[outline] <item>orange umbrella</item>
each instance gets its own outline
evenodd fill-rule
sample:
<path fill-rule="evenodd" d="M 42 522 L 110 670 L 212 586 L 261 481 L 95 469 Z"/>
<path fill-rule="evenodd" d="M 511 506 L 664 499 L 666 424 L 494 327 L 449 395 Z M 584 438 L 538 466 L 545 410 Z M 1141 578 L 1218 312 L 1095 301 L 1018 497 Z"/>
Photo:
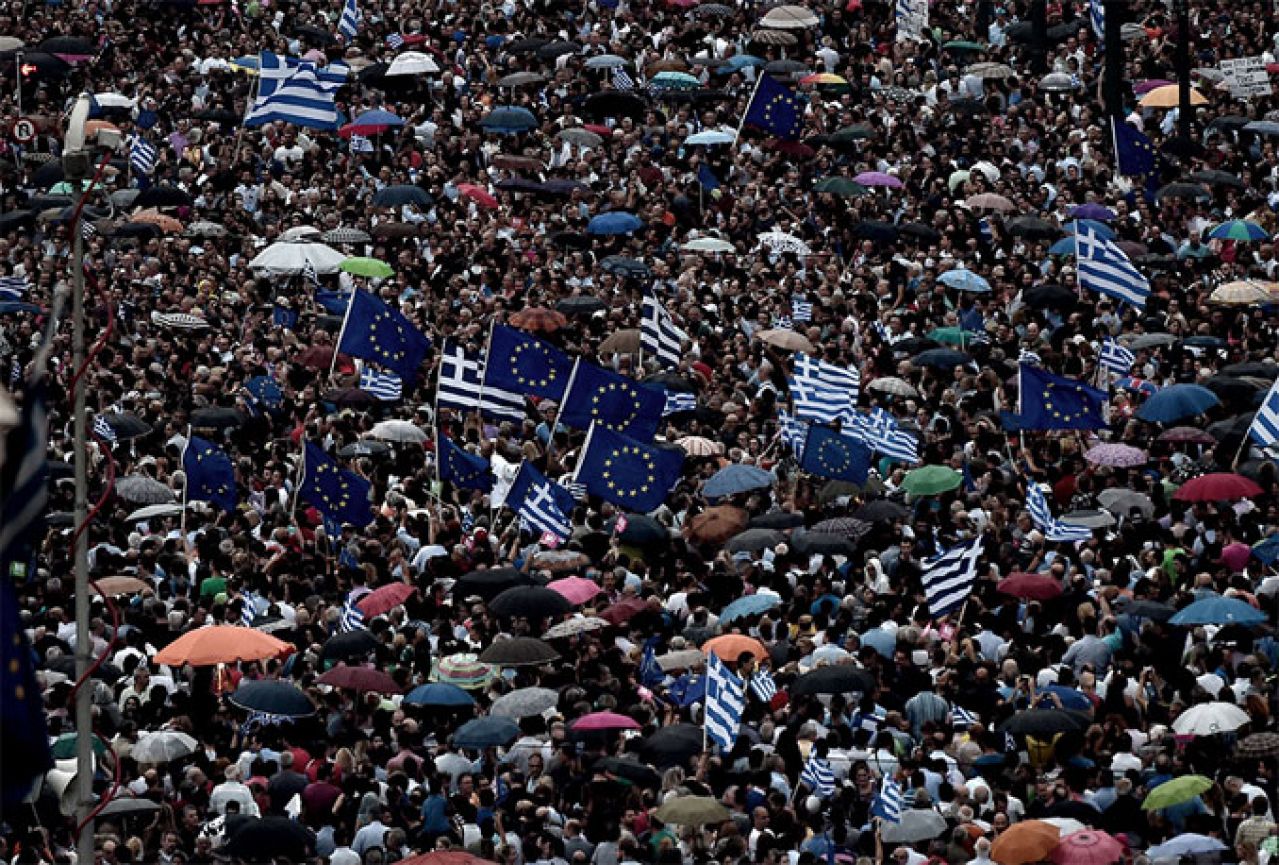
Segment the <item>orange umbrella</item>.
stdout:
<path fill-rule="evenodd" d="M 688 532 L 689 536 L 699 542 L 711 544 L 722 543 L 745 529 L 750 517 L 744 509 L 731 506 L 718 506 L 707 510 L 693 518 L 690 522 Z"/>
<path fill-rule="evenodd" d="M 530 307 L 521 310 L 510 316 L 509 322 L 511 326 L 534 332 L 539 331 L 549 333 L 564 327 L 567 323 L 567 318 L 560 312 L 543 307 Z"/>
<path fill-rule="evenodd" d="M 175 218 L 165 215 L 154 209 L 146 209 L 138 212 L 129 218 L 131 222 L 138 222 L 147 223 L 157 226 L 163 233 L 176 234 L 181 233 L 184 229 L 183 224 Z"/>
<path fill-rule="evenodd" d="M 1172 84 L 1159 87 L 1150 91 L 1141 98 L 1139 104 L 1143 107 L 1152 108 L 1171 108 L 1179 105 L 1179 85 Z M 1190 105 L 1195 106 L 1208 104 L 1208 99 L 1198 90 L 1191 88 L 1190 93 Z"/>
<path fill-rule="evenodd" d="M 768 649 L 758 640 L 741 634 L 726 634 L 709 640 L 701 646 L 702 651 L 707 653 L 714 652 L 719 658 L 731 661 L 735 661 L 743 652 L 750 652 L 759 662 L 769 659 Z"/>
<path fill-rule="evenodd" d="M 997 838 L 991 848 L 990 857 L 1001 865 L 1025 865 L 1046 860 L 1060 842 L 1060 832 L 1058 828 L 1042 820 L 1027 820 L 1016 823 Z"/>
<path fill-rule="evenodd" d="M 173 666 L 189 665 L 194 666 L 208 666 L 224 663 L 259 660 L 286 655 L 293 650 L 290 645 L 268 634 L 250 628 L 226 626 L 211 626 L 186 633 L 156 655 L 155 660 L 157 664 Z"/>
<path fill-rule="evenodd" d="M 120 575 L 100 578 L 90 584 L 91 591 L 96 594 L 112 597 L 140 592 L 153 588 L 150 584 L 135 577 Z"/>

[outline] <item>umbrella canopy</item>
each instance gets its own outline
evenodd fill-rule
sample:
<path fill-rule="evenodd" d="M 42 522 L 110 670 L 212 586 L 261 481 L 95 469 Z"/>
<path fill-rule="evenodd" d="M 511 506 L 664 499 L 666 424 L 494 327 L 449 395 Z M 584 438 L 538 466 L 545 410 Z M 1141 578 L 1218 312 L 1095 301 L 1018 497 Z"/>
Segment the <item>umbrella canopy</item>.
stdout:
<path fill-rule="evenodd" d="M 1000 732 L 1007 732 L 1019 735 L 1046 736 L 1069 731 L 1080 731 L 1086 729 L 1091 720 L 1087 715 L 1059 709 L 1031 709 L 1019 712 L 999 725 Z"/>
<path fill-rule="evenodd" d="M 114 492 L 123 500 L 139 504 L 155 505 L 160 504 L 171 504 L 174 500 L 174 492 L 166 485 L 152 478 L 142 475 L 133 475 L 122 478 L 115 483 Z"/>
<path fill-rule="evenodd" d="M 1024 865 L 1046 859 L 1060 841 L 1060 833 L 1057 827 L 1039 820 L 1025 820 L 1012 825 L 997 837 L 990 851 L 991 858 L 1002 865 Z"/>
<path fill-rule="evenodd" d="M 547 688 L 539 687 L 526 687 L 504 694 L 493 702 L 489 714 L 517 719 L 541 714 L 555 707 L 559 700 L 558 692 Z"/>
<path fill-rule="evenodd" d="M 397 694 L 402 690 L 398 683 L 385 672 L 369 666 L 351 666 L 340 664 L 322 674 L 317 680 L 319 684 L 365 693 Z"/>
<path fill-rule="evenodd" d="M 1029 573 L 1013 573 L 999 582 L 996 588 L 1002 593 L 1021 598 L 1044 601 L 1060 596 L 1062 592 L 1062 587 L 1059 581 L 1048 575 Z"/>
<path fill-rule="evenodd" d="M 1111 488 L 1101 492 L 1097 497 L 1099 504 L 1112 513 L 1118 516 L 1129 516 L 1134 511 L 1140 512 L 1144 518 L 1148 519 L 1154 515 L 1154 506 L 1149 496 L 1133 490 L 1118 488 Z"/>
<path fill-rule="evenodd" d="M 453 735 L 454 746 L 465 748 L 483 749 L 508 744 L 518 736 L 520 731 L 519 725 L 509 717 L 491 715 L 471 720 L 463 725 Z"/>
<path fill-rule="evenodd" d="M 1145 108 L 1173 108 L 1179 104 L 1179 86 L 1175 84 L 1167 84 L 1150 89 L 1141 99 L 1138 103 Z M 1190 95 L 1190 105 L 1195 106 L 1208 104 L 1208 99 L 1198 90 L 1191 88 Z"/>
<path fill-rule="evenodd" d="M 606 236 L 630 234 L 643 228 L 644 223 L 635 215 L 625 211 L 611 211 L 594 216 L 587 225 L 587 234 Z"/>
<path fill-rule="evenodd" d="M 818 694 L 847 694 L 856 692 L 867 693 L 875 688 L 875 678 L 867 671 L 848 664 L 835 664 L 817 668 L 797 678 L 790 687 L 790 693 L 795 696 Z"/>
<path fill-rule="evenodd" d="M 1195 705 L 1186 710 L 1173 721 L 1173 730 L 1180 735 L 1207 736 L 1234 731 L 1251 721 L 1248 713 L 1233 703 L 1221 702 L 1210 702 Z"/>
<path fill-rule="evenodd" d="M 1213 595 L 1196 601 L 1177 612 L 1169 621 L 1175 625 L 1189 626 L 1207 624 L 1223 625 L 1228 624 L 1253 625 L 1264 623 L 1267 619 L 1266 614 L 1240 599 Z"/>
<path fill-rule="evenodd" d="M 697 826 L 723 822 L 731 818 L 730 811 L 715 798 L 710 796 L 678 796 L 666 800 L 655 812 L 655 816 L 664 823 L 685 826 Z"/>
<path fill-rule="evenodd" d="M 397 208 L 412 206 L 422 209 L 429 208 L 433 202 L 432 197 L 422 188 L 414 185 L 406 184 L 393 184 L 382 188 L 375 193 L 372 202 L 376 207 Z"/>
<path fill-rule="evenodd" d="M 1137 416 L 1144 420 L 1161 423 L 1168 423 L 1200 414 L 1213 407 L 1220 405 L 1220 400 L 1212 391 L 1203 386 L 1192 384 L 1174 384 L 1163 389 L 1148 399 L 1137 411 Z"/>
<path fill-rule="evenodd" d="M 348 256 L 322 243 L 301 240 L 297 241 L 281 241 L 271 244 L 249 262 L 249 268 L 269 276 L 290 276 L 299 275 L 311 268 L 319 275 L 336 273 Z"/>
<path fill-rule="evenodd" d="M 394 275 L 395 271 L 388 263 L 376 258 L 357 256 L 344 259 L 339 266 L 339 271 L 368 278 L 388 278 Z"/>
<path fill-rule="evenodd" d="M 1270 237 L 1269 233 L 1261 226 L 1254 222 L 1241 219 L 1233 219 L 1220 223 L 1209 232 L 1209 238 L 1242 242 L 1264 241 Z"/>
<path fill-rule="evenodd" d="M 796 351 L 808 353 L 814 352 L 815 348 L 809 339 L 803 335 L 792 330 L 784 328 L 774 328 L 756 332 L 756 336 L 762 341 L 777 348 L 788 351 Z"/>
<path fill-rule="evenodd" d="M 705 663 L 706 657 L 700 649 L 695 648 L 675 651 L 656 656 L 657 665 L 665 672 L 683 669 L 691 669 Z"/>
<path fill-rule="evenodd" d="M 942 283 L 957 290 L 975 293 L 990 293 L 992 289 L 990 283 L 984 278 L 970 270 L 963 268 L 958 268 L 944 272 L 937 280 Z"/>
<path fill-rule="evenodd" d="M 1055 865 L 1110 865 L 1122 859 L 1125 845 L 1107 833 L 1101 831 L 1085 830 L 1067 834 L 1063 832 L 1060 844 L 1051 852 L 1051 858 Z"/>
<path fill-rule="evenodd" d="M 570 576 L 547 584 L 546 588 L 562 595 L 575 607 L 586 603 L 598 595 L 602 590 L 601 586 L 592 580 L 574 576 Z"/>
<path fill-rule="evenodd" d="M 712 652 L 724 661 L 735 662 L 744 652 L 752 655 L 759 661 L 765 661 L 769 659 L 768 649 L 757 639 L 739 634 L 726 634 L 714 638 L 701 645 L 701 652 L 708 654 Z"/>
<path fill-rule="evenodd" d="M 368 617 L 374 617 L 385 614 L 403 603 L 416 592 L 416 587 L 402 582 L 398 582 L 379 587 L 363 596 L 355 605 Z"/>
<path fill-rule="evenodd" d="M 733 506 L 724 505 L 711 508 L 695 516 L 690 522 L 688 528 L 689 537 L 700 543 L 718 545 L 744 530 L 748 526 L 749 516 L 745 510 Z"/>
<path fill-rule="evenodd" d="M 641 725 L 631 717 L 608 711 L 602 711 L 585 715 L 574 721 L 571 725 L 571 729 L 577 732 L 616 730 L 641 730 Z"/>
<path fill-rule="evenodd" d="M 431 675 L 435 681 L 452 684 L 469 690 L 483 688 L 491 682 L 496 670 L 491 666 L 480 662 L 475 654 L 467 653 L 460 653 L 441 659 L 436 665 Z"/>
<path fill-rule="evenodd" d="M 228 840 L 218 853 L 230 858 L 238 858 L 247 861 L 271 861 L 278 857 L 291 861 L 306 861 L 314 855 L 316 841 L 314 833 L 304 825 L 288 817 L 273 816 L 261 818 L 238 816 L 235 821 L 227 820 Z"/>
<path fill-rule="evenodd" d="M 91 582 L 90 587 L 92 593 L 107 597 L 117 597 L 154 589 L 149 583 L 135 577 L 121 575 L 100 578 Z"/>
<path fill-rule="evenodd" d="M 567 317 L 559 311 L 542 307 L 527 307 L 510 316 L 509 322 L 512 326 L 533 332 L 551 333 L 566 326 L 568 321 Z"/>
<path fill-rule="evenodd" d="M 689 758 L 703 751 L 703 728 L 699 725 L 679 723 L 662 727 L 653 734 L 642 739 L 640 752 L 644 759 L 659 769 L 663 769 L 686 763 Z"/>
<path fill-rule="evenodd" d="M 411 422 L 402 420 L 386 420 L 374 425 L 368 434 L 371 438 L 394 442 L 414 444 L 420 444 L 426 441 L 428 437 L 427 433 Z"/>
<path fill-rule="evenodd" d="M 1171 807 L 1193 799 L 1213 786 L 1213 781 L 1201 775 L 1192 774 L 1177 777 L 1160 784 L 1151 791 L 1142 804 L 1143 810 L 1156 810 Z"/>
<path fill-rule="evenodd" d="M 171 666 L 209 666 L 224 663 L 263 660 L 270 658 L 282 657 L 292 651 L 292 646 L 262 632 L 246 628 L 227 626 L 211 626 L 186 633 L 155 655 L 155 664 Z"/>
<path fill-rule="evenodd" d="M 1264 492 L 1257 484 L 1242 475 L 1231 473 L 1209 473 L 1192 479 L 1181 486 L 1174 495 L 1175 500 L 1194 502 L 1232 501 L 1260 496 Z"/>
<path fill-rule="evenodd" d="M 454 582 L 451 591 L 457 597 L 477 596 L 486 601 L 496 597 L 506 590 L 514 587 L 539 585 L 539 581 L 534 575 L 509 567 L 483 569 L 467 573 Z"/>
<path fill-rule="evenodd" d="M 929 367 L 948 372 L 958 366 L 962 366 L 971 362 L 972 358 L 963 353 L 949 349 L 938 348 L 921 352 L 912 359 L 913 366 L 922 367 Z"/>
<path fill-rule="evenodd" d="M 357 629 L 352 631 L 336 634 L 328 639 L 324 644 L 322 652 L 325 658 L 334 659 L 346 659 L 361 658 L 376 650 L 378 643 L 376 637 L 368 631 L 363 629 Z"/>
<path fill-rule="evenodd" d="M 730 553 L 743 552 L 757 552 L 774 547 L 785 540 L 785 536 L 781 531 L 765 528 L 751 528 L 735 536 L 728 541 L 724 548 Z"/>
<path fill-rule="evenodd" d="M 943 466 L 931 465 L 914 469 L 907 473 L 902 482 L 901 488 L 912 495 L 921 496 L 937 495 L 957 488 L 962 482 L 962 475 L 953 469 Z"/>
<path fill-rule="evenodd" d="M 948 825 L 943 816 L 932 809 L 911 809 L 902 812 L 899 823 L 884 823 L 880 830 L 882 841 L 892 844 L 912 844 L 936 838 L 947 829 Z"/>
<path fill-rule="evenodd" d="M 766 594 L 753 594 L 735 600 L 723 608 L 719 616 L 720 622 L 725 624 L 737 619 L 760 614 L 781 604 L 781 599 L 778 595 Z"/>
<path fill-rule="evenodd" d="M 230 697 L 231 703 L 245 710 L 259 712 L 279 717 L 308 717 L 316 712 L 315 706 L 301 689 L 289 682 L 278 680 L 254 680 L 243 682 Z"/>
<path fill-rule="evenodd" d="M 1090 448 L 1085 454 L 1085 459 L 1092 464 L 1114 467 L 1133 467 L 1143 465 L 1147 462 L 1147 455 L 1141 449 L 1118 443 L 1104 443 Z"/>
<path fill-rule="evenodd" d="M 479 654 L 479 661 L 488 664 L 506 666 L 540 665 L 557 659 L 560 655 L 553 647 L 539 639 L 530 637 L 510 637 L 496 640 Z M 547 588 L 540 591 L 552 591 Z"/>
<path fill-rule="evenodd" d="M 463 689 L 455 684 L 440 682 L 435 682 L 418 686 L 402 698 L 405 705 L 450 708 L 469 708 L 475 705 L 474 699 Z"/>
<path fill-rule="evenodd" d="M 1181 833 L 1160 845 L 1152 846 L 1147 850 L 1147 854 L 1151 861 L 1162 859 L 1178 860 L 1184 856 L 1194 856 L 1213 853 L 1226 850 L 1227 846 L 1218 839 L 1196 833 Z"/>
<path fill-rule="evenodd" d="M 503 617 L 523 617 L 531 619 L 545 619 L 561 615 L 570 611 L 573 606 L 561 594 L 540 586 L 517 586 L 507 589 L 495 597 L 488 605 L 490 612 Z"/>
<path fill-rule="evenodd" d="M 1202 444 L 1213 445 L 1217 441 L 1209 434 L 1200 428 L 1183 426 L 1170 428 L 1159 435 L 1156 441 L 1186 444 Z"/>
<path fill-rule="evenodd" d="M 758 489 L 770 488 L 774 479 L 771 474 L 757 467 L 741 464 L 733 464 L 722 469 L 705 482 L 702 488 L 702 494 L 708 498 L 721 498 Z"/>

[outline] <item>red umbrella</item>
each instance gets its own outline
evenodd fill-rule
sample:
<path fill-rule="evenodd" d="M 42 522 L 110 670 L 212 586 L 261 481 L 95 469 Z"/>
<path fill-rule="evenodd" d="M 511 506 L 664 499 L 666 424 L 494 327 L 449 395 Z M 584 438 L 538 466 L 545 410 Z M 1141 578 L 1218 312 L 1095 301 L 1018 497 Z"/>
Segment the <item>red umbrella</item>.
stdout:
<path fill-rule="evenodd" d="M 398 865 L 495 865 L 492 862 L 462 850 L 437 850 L 431 852 L 412 857 L 401 861 Z"/>
<path fill-rule="evenodd" d="M 571 724 L 571 728 L 575 731 L 595 731 L 619 729 L 634 730 L 641 729 L 641 725 L 630 717 L 616 713 L 604 711 L 589 714 L 581 717 Z"/>
<path fill-rule="evenodd" d="M 1158 436 L 1157 441 L 1164 442 L 1214 445 L 1216 440 L 1204 430 L 1196 427 L 1182 427 L 1174 427 L 1165 431 Z"/>
<path fill-rule="evenodd" d="M 610 127 L 600 124 L 584 124 L 582 128 L 595 133 L 606 139 L 612 139 L 613 131 Z"/>
<path fill-rule="evenodd" d="M 475 201 L 482 207 L 490 209 L 498 209 L 500 205 L 497 199 L 486 190 L 478 185 L 467 183 L 460 183 L 457 187 L 460 194 Z"/>
<path fill-rule="evenodd" d="M 997 588 L 1000 592 L 1019 598 L 1044 601 L 1060 596 L 1062 592 L 1062 587 L 1058 581 L 1045 575 L 1021 572 L 1017 572 L 1009 575 L 998 583 Z"/>
<path fill-rule="evenodd" d="M 611 624 L 615 625 L 621 625 L 639 613 L 647 609 L 647 602 L 641 599 L 633 597 L 624 599 L 602 611 L 599 615 Z"/>
<path fill-rule="evenodd" d="M 349 666 L 341 664 L 323 673 L 316 681 L 321 684 L 361 692 L 388 694 L 398 693 L 402 690 L 392 677 L 380 670 L 367 666 Z"/>
<path fill-rule="evenodd" d="M 1182 485 L 1174 495 L 1175 500 L 1195 502 L 1220 501 L 1230 501 L 1256 497 L 1263 493 L 1263 489 L 1250 480 L 1240 475 L 1232 473 L 1210 473 L 1195 478 Z"/>
<path fill-rule="evenodd" d="M 405 602 L 417 589 L 413 586 L 402 582 L 398 582 L 382 586 L 366 594 L 356 605 L 366 616 L 372 617 L 384 614 Z"/>
<path fill-rule="evenodd" d="M 508 321 L 511 326 L 534 332 L 539 332 L 551 333 L 567 325 L 567 318 L 560 312 L 543 307 L 529 307 L 512 314 Z"/>
<path fill-rule="evenodd" d="M 574 576 L 571 576 L 548 583 L 547 588 L 562 595 L 571 603 L 575 605 L 580 605 L 589 601 L 601 592 L 602 588 L 592 580 Z"/>
<path fill-rule="evenodd" d="M 1100 831 L 1085 830 L 1061 837 L 1057 847 L 1051 852 L 1050 859 L 1057 865 L 1111 865 L 1123 858 L 1124 844 L 1107 833 Z"/>

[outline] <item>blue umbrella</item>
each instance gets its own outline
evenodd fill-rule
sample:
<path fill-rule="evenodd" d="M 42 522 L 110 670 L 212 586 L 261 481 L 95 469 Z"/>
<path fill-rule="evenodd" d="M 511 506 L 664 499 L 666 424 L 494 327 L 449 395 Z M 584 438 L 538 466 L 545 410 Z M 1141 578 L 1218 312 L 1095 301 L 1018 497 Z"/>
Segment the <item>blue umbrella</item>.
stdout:
<path fill-rule="evenodd" d="M 501 716 L 486 716 L 467 722 L 454 733 L 453 740 L 456 747 L 482 749 L 507 744 L 517 737 L 520 731 L 517 722 L 509 718 Z"/>
<path fill-rule="evenodd" d="M 372 109 L 361 114 L 352 121 L 352 125 L 358 127 L 401 127 L 405 125 L 405 120 L 390 112 L 379 109 Z"/>
<path fill-rule="evenodd" d="M 588 224 L 587 233 L 595 235 L 617 235 L 628 234 L 642 228 L 644 224 L 638 217 L 631 213 L 624 211 L 611 211 L 594 216 Z"/>
<path fill-rule="evenodd" d="M 259 712 L 280 717 L 305 717 L 315 714 L 316 708 L 304 692 L 290 682 L 279 680 L 253 680 L 242 683 L 230 697 L 230 703 L 246 710 Z"/>
<path fill-rule="evenodd" d="M 1196 335 L 1183 340 L 1183 346 L 1194 348 L 1207 349 L 1218 349 L 1227 347 L 1228 343 L 1224 338 L 1212 335 Z"/>
<path fill-rule="evenodd" d="M 1117 380 L 1114 385 L 1122 389 L 1152 397 L 1160 389 L 1150 381 L 1133 377 L 1124 377 Z"/>
<path fill-rule="evenodd" d="M 1256 544 L 1253 548 L 1253 555 L 1265 565 L 1270 565 L 1279 558 L 1279 535 L 1273 535 Z"/>
<path fill-rule="evenodd" d="M 502 134 L 515 134 L 535 128 L 538 124 L 537 117 L 530 111 L 524 107 L 504 106 L 494 109 L 481 120 L 481 126 L 487 131 Z"/>
<path fill-rule="evenodd" d="M 1147 421 L 1162 423 L 1168 423 L 1200 414 L 1212 407 L 1220 405 L 1220 400 L 1212 391 L 1203 386 L 1192 384 L 1176 384 L 1167 387 L 1150 397 L 1137 412 L 1138 417 Z"/>
<path fill-rule="evenodd" d="M 423 188 L 410 184 L 395 184 L 383 188 L 377 191 L 373 198 L 373 205 L 380 207 L 402 207 L 408 205 L 413 205 L 424 209 L 429 207 L 433 202 L 432 197 Z"/>
<path fill-rule="evenodd" d="M 1173 625 L 1228 624 L 1253 625 L 1264 623 L 1267 619 L 1266 615 L 1242 600 L 1215 595 L 1194 602 L 1178 612 L 1169 621 Z"/>
<path fill-rule="evenodd" d="M 1089 699 L 1080 691 L 1070 688 L 1050 683 L 1044 690 L 1058 696 L 1061 703 L 1061 708 L 1065 709 L 1086 711 L 1090 709 L 1092 705 Z"/>
<path fill-rule="evenodd" d="M 704 485 L 702 491 L 707 498 L 720 498 L 758 489 L 764 489 L 771 486 L 773 479 L 771 474 L 757 467 L 739 464 L 732 464 L 715 473 Z"/>
<path fill-rule="evenodd" d="M 1059 240 L 1052 245 L 1049 250 L 1049 255 L 1068 256 L 1072 256 L 1076 254 L 1076 247 L 1074 235 L 1069 235 Z"/>
<path fill-rule="evenodd" d="M 972 359 L 966 354 L 948 349 L 939 348 L 926 351 L 914 357 L 912 363 L 916 366 L 926 366 L 948 371 L 956 367 L 969 363 Z"/>
<path fill-rule="evenodd" d="M 992 289 L 988 281 L 973 271 L 963 268 L 946 271 L 937 280 L 947 286 L 957 290 L 976 293 L 990 293 Z"/>
<path fill-rule="evenodd" d="M 1255 241 L 1266 240 L 1269 236 L 1268 232 L 1261 226 L 1248 220 L 1236 219 L 1223 222 L 1212 229 L 1208 236 L 1213 239 Z"/>
<path fill-rule="evenodd" d="M 419 706 L 429 706 L 453 708 L 470 707 L 475 705 L 474 699 L 464 690 L 456 685 L 449 683 L 431 683 L 417 687 L 406 695 L 403 699 L 403 704 Z"/>
<path fill-rule="evenodd" d="M 730 74 L 741 70 L 748 67 L 762 67 L 768 62 L 757 56 L 745 54 L 740 54 L 728 58 L 723 65 L 716 70 L 720 74 Z"/>
<path fill-rule="evenodd" d="M 1114 240 L 1117 236 L 1114 230 L 1110 227 L 1101 222 L 1091 219 L 1080 219 L 1067 223 L 1063 228 L 1067 233 L 1072 235 L 1077 232 L 1078 227 L 1085 227 L 1090 229 L 1100 237 L 1107 240 Z"/>
<path fill-rule="evenodd" d="M 1113 211 L 1103 205 L 1093 202 L 1074 207 L 1070 212 L 1071 216 L 1078 219 L 1107 222 L 1115 219 L 1116 215 Z"/>
<path fill-rule="evenodd" d="M 719 616 L 720 623 L 727 623 L 736 619 L 759 614 L 778 606 L 782 600 L 778 597 L 770 594 L 755 594 L 736 599 L 724 607 Z"/>
<path fill-rule="evenodd" d="M 894 655 L 896 644 L 896 638 L 894 634 L 881 628 L 877 628 L 867 631 L 861 635 L 860 640 L 863 646 L 869 646 L 886 659 L 891 659 Z"/>

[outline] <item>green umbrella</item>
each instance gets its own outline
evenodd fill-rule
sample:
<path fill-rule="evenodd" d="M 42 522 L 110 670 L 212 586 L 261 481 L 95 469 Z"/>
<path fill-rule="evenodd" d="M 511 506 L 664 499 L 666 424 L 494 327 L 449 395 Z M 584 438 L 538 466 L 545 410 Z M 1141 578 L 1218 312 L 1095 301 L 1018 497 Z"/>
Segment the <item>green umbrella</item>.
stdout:
<path fill-rule="evenodd" d="M 936 495 L 956 488 L 962 483 L 962 477 L 960 473 L 946 466 L 930 465 L 915 469 L 907 473 L 902 483 L 902 488 L 912 495 L 921 496 Z"/>
<path fill-rule="evenodd" d="M 944 327 L 935 329 L 928 334 L 928 338 L 940 343 L 963 347 L 972 342 L 975 334 L 958 327 Z"/>
<path fill-rule="evenodd" d="M 87 182 L 83 187 L 68 181 L 61 181 L 49 189 L 49 195 L 73 195 L 88 187 Z M 100 191 L 104 189 L 102 184 L 99 182 L 92 185 L 93 191 Z"/>
<path fill-rule="evenodd" d="M 1147 796 L 1142 806 L 1144 810 L 1156 810 L 1174 806 L 1189 801 L 1213 786 L 1213 780 L 1201 775 L 1184 775 L 1160 784 Z"/>
<path fill-rule="evenodd" d="M 868 192 L 866 187 L 848 178 L 842 177 L 826 177 L 814 185 L 813 192 L 826 193 L 846 197 L 853 197 L 863 195 Z"/>
<path fill-rule="evenodd" d="M 871 127 L 865 124 L 853 124 L 839 129 L 829 136 L 831 141 L 844 142 L 850 142 L 858 140 L 873 138 L 874 131 Z"/>
<path fill-rule="evenodd" d="M 960 51 L 985 51 L 987 47 L 986 45 L 972 41 L 964 40 L 953 40 L 942 44 L 944 49 Z"/>
<path fill-rule="evenodd" d="M 375 258 L 358 256 L 345 259 L 339 266 L 340 270 L 354 275 L 372 278 L 386 278 L 394 275 L 394 270 L 388 263 Z"/>
<path fill-rule="evenodd" d="M 52 756 L 56 759 L 69 759 L 77 756 L 77 733 L 67 733 L 58 737 L 53 744 L 51 750 Z M 106 744 L 96 734 L 93 738 L 93 750 L 96 755 L 104 755 L 107 751 Z"/>

